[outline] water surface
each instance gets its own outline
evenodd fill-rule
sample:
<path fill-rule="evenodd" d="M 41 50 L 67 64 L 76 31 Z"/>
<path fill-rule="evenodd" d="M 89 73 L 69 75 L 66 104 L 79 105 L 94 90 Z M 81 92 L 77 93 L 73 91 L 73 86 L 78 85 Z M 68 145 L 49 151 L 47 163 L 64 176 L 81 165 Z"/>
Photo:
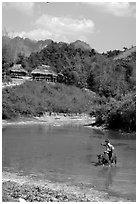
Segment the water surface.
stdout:
<path fill-rule="evenodd" d="M 113 195 L 122 196 L 126 197 L 130 199 L 135 199 L 136 195 L 136 147 L 135 134 L 123 134 L 112 131 L 104 131 L 81 126 L 72 126 L 72 125 L 52 127 L 53 126 L 37 125 L 28 125 L 8 126 L 3 128 L 2 143 L 2 163 L 3 171 L 18 172 L 27 175 L 32 175 L 58 182 L 69 182 L 75 184 L 80 184 L 82 183 L 94 187 L 99 190 L 103 190 Z M 107 136 L 115 147 L 118 158 L 118 162 L 117 167 L 107 168 L 109 167 L 95 166 L 97 160 L 97 154 L 103 152 L 105 148 L 100 145 Z"/>

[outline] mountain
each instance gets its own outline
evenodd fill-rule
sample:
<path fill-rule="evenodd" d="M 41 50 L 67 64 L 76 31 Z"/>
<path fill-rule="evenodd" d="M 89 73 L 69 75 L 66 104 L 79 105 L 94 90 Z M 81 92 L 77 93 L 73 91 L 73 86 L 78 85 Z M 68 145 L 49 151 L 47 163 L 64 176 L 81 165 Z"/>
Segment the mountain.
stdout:
<path fill-rule="evenodd" d="M 89 44 L 88 44 L 85 42 L 78 40 L 70 44 L 72 45 L 76 48 L 74 49 L 79 49 L 79 48 L 83 50 L 89 50 L 90 51 L 92 49 Z"/>
<path fill-rule="evenodd" d="M 12 58 L 15 60 L 16 60 L 19 53 L 20 53 L 26 56 L 27 58 L 33 52 L 39 52 L 43 49 L 45 48 L 53 42 L 51 39 L 41 40 L 37 41 L 29 39 L 30 38 L 24 38 L 26 39 L 19 37 L 11 38 L 5 35 L 3 36 L 2 37 L 2 45 L 4 46 L 8 46 L 9 49 L 9 46 L 12 54 Z M 86 43 L 82 41 L 78 40 L 69 44 L 72 45 L 73 45 L 75 49 L 77 49 L 79 48 L 84 51 L 85 50 L 91 51 L 89 50 L 93 49 Z M 64 42 L 59 42 L 58 44 L 62 46 L 63 43 L 64 45 Z"/>
<path fill-rule="evenodd" d="M 2 47 L 6 46 L 11 49 L 12 57 L 14 60 L 17 59 L 18 54 L 21 53 L 27 57 L 33 52 L 38 52 L 40 51 L 47 46 L 53 42 L 52 40 L 48 39 L 43 41 L 41 40 L 39 41 L 31 40 L 27 38 L 24 39 L 20 37 L 10 38 L 7 36 L 2 36 Z"/>
<path fill-rule="evenodd" d="M 47 39 L 47 40 L 42 41 L 44 40 L 37 41 L 37 51 L 40 51 L 45 48 L 53 42 L 51 39 Z"/>

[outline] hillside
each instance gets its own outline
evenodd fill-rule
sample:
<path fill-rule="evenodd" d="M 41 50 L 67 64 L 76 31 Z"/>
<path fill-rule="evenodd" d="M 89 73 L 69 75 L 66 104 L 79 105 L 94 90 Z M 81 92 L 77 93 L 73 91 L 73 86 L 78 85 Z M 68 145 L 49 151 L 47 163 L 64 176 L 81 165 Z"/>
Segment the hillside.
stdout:
<path fill-rule="evenodd" d="M 27 38 L 24 39 L 20 37 L 10 38 L 6 36 L 2 36 L 2 47 L 8 47 L 11 51 L 13 60 L 17 59 L 18 54 L 20 53 L 27 57 L 33 52 L 38 52 L 40 51 L 52 42 L 53 41 L 49 39 L 42 41 L 43 40 L 37 41 L 31 40 Z"/>
<path fill-rule="evenodd" d="M 37 42 L 33 42 L 28 39 L 23 39 L 18 38 L 13 39 L 15 50 L 21 48 L 28 51 L 36 49 L 36 45 L 40 44 L 37 48 L 39 51 L 30 53 L 29 57 L 20 56 L 16 62 L 22 65 L 29 73 L 39 65 L 49 65 L 54 72 L 62 74 L 62 80 L 58 81 L 61 85 L 55 85 L 55 87 L 49 87 L 45 84 L 38 83 L 34 81 L 11 89 L 3 88 L 3 118 L 13 118 L 20 115 L 33 116 L 42 114 L 47 111 L 72 113 L 88 112 L 96 117 L 96 123 L 101 125 L 104 124 L 108 127 L 115 129 L 122 129 L 128 131 L 135 131 L 136 114 L 135 113 L 136 103 L 135 99 L 136 81 L 136 77 L 135 73 L 136 67 L 136 49 L 130 49 L 123 53 L 123 57 L 118 58 L 117 60 L 113 60 L 113 55 L 117 56 L 118 51 L 114 51 L 110 52 L 110 56 L 97 53 L 94 49 L 89 50 L 87 46 L 80 48 L 80 45 L 86 45 L 78 41 L 72 44 L 61 42 L 46 41 L 43 45 L 43 41 Z M 9 49 L 3 46 L 2 59 L 2 71 L 5 72 L 8 77 L 10 77 L 9 68 L 13 65 L 14 61 L 11 56 L 13 54 L 11 48 Z M 89 98 L 80 91 L 88 89 L 91 90 L 86 94 L 94 93 L 96 94 L 94 98 Z M 76 92 L 71 95 L 71 89 Z M 7 38 L 6 42 L 9 43 L 10 39 Z M 15 45 L 17 41 L 18 46 Z M 85 96 L 86 98 L 89 100 L 85 100 Z M 44 45 L 45 47 L 41 50 Z"/>
<path fill-rule="evenodd" d="M 27 57 L 29 57 L 31 53 L 35 52 L 39 52 L 43 49 L 45 48 L 53 42 L 51 39 L 41 40 L 38 41 L 32 40 L 28 38 L 14 37 L 16 38 L 10 38 L 7 36 L 2 36 L 2 45 L 3 47 L 6 46 L 11 49 L 12 57 L 13 60 L 17 59 L 18 54 L 20 53 Z M 78 40 L 69 44 L 73 45 L 75 49 L 77 49 L 79 48 L 84 51 L 85 50 L 91 50 L 91 47 L 86 43 L 82 41 Z M 60 41 L 59 45 L 65 44 L 61 42 Z"/>
<path fill-rule="evenodd" d="M 125 59 L 126 59 L 132 56 L 134 52 L 135 54 L 136 52 L 136 47 L 137 46 L 133 47 L 129 49 L 128 49 L 115 57 L 114 56 L 114 60 Z"/>
<path fill-rule="evenodd" d="M 72 43 L 69 44 L 73 45 L 75 49 L 79 49 L 80 48 L 82 50 L 89 50 L 90 51 L 92 49 L 89 44 L 86 43 L 82 41 L 78 40 Z"/>
<path fill-rule="evenodd" d="M 10 88 L 8 87 L 2 90 L 2 94 L 3 98 L 2 103 L 2 118 L 7 120 L 8 119 L 13 119 L 21 117 L 28 117 L 41 116 L 46 113 L 44 112 L 64 113 L 70 114 L 75 113 L 86 113 L 91 115 L 95 117 L 95 125 L 104 125 L 112 129 L 121 129 L 127 131 L 136 131 L 136 100 L 135 93 L 127 94 L 118 98 L 109 98 L 101 97 L 97 95 L 92 92 L 72 86 L 67 86 L 63 84 L 55 83 L 57 84 L 48 84 L 45 82 L 34 82 L 27 82 L 21 85 Z"/>
<path fill-rule="evenodd" d="M 15 52 L 11 52 L 9 48 L 3 52 L 2 66 L 3 70 L 8 74 L 8 70 L 14 61 L 13 59 L 10 59 L 11 55 L 21 48 L 27 52 L 31 52 L 31 50 L 35 50 L 28 56 L 30 57 L 19 56 L 16 62 L 22 65 L 29 73 L 39 65 L 49 65 L 52 70 L 63 75 L 63 80 L 59 82 L 69 85 L 74 85 L 81 88 L 89 88 L 90 90 L 103 95 L 107 97 L 114 96 L 127 93 L 135 88 L 136 53 L 136 48 L 130 49 L 123 53 L 126 58 L 121 58 L 117 60 L 113 60 L 113 58 L 96 52 L 94 49 L 89 50 L 90 46 L 85 43 L 80 41 L 79 40 L 75 42 L 70 44 L 62 42 L 57 43 L 50 40 L 40 41 L 32 41 L 28 39 L 22 39 L 18 37 L 11 39 L 15 47 Z M 6 42 L 10 41 L 9 37 Z M 121 55 L 118 55 L 118 59 Z M 35 51 L 38 49 L 40 51 Z"/>
<path fill-rule="evenodd" d="M 88 112 L 92 106 L 94 97 L 93 94 L 88 93 L 84 90 L 82 90 L 74 86 L 67 86 L 63 84 L 49 84 L 46 82 L 30 82 L 28 81 L 21 85 L 10 88 L 8 87 L 2 90 L 3 94 L 2 92 L 3 98 L 2 108 L 3 112 L 2 115 L 3 119 L 9 119 L 21 116 L 40 116 L 44 114 L 46 112 L 69 113 L 81 113 Z"/>

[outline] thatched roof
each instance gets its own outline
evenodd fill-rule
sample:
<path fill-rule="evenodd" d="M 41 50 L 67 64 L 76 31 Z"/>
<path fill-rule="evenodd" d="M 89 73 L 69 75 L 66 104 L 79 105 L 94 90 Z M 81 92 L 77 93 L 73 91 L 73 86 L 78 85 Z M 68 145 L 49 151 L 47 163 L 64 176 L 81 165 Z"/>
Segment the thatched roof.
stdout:
<path fill-rule="evenodd" d="M 21 64 L 15 64 L 11 67 L 10 71 L 15 72 L 23 72 L 27 74 L 28 72 L 24 69 L 23 68 Z"/>
<path fill-rule="evenodd" d="M 42 65 L 40 66 L 39 66 L 31 72 L 32 75 L 36 74 L 47 75 L 52 75 L 57 76 L 57 75 L 54 71 L 50 70 L 50 66 L 46 65 Z"/>

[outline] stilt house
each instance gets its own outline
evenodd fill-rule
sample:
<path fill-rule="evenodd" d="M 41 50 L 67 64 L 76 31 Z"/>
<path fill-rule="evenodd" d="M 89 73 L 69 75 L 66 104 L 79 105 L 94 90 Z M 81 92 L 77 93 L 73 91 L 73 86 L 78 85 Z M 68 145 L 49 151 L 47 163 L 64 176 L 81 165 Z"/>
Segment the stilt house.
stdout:
<path fill-rule="evenodd" d="M 23 68 L 21 64 L 14 64 L 13 67 L 10 68 L 10 74 L 12 78 L 21 78 L 27 76 L 28 72 L 24 69 Z"/>
<path fill-rule="evenodd" d="M 32 71 L 31 74 L 33 78 L 33 80 L 38 80 L 36 81 L 44 80 L 48 82 L 56 82 L 57 80 L 57 74 L 53 71 L 52 71 L 50 66 L 46 65 L 40 65 L 42 66 L 37 66 L 37 68 Z"/>

